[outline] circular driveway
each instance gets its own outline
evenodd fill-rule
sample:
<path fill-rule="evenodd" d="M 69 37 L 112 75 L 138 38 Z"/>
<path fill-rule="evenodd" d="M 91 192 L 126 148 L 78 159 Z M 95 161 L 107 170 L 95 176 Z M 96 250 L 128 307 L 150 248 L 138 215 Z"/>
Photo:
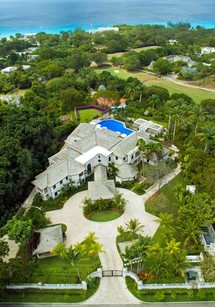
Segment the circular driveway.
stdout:
<path fill-rule="evenodd" d="M 142 234 L 144 235 L 153 236 L 159 226 L 159 222 L 157 217 L 145 212 L 144 202 L 150 195 L 139 196 L 129 190 L 120 188 L 116 190 L 121 193 L 126 200 L 125 212 L 118 218 L 112 221 L 106 222 L 95 222 L 88 220 L 84 217 L 82 208 L 84 198 L 87 197 L 87 191 L 80 192 L 71 197 L 64 205 L 62 209 L 47 212 L 46 215 L 50 219 L 53 224 L 58 223 L 63 223 L 67 225 L 67 237 L 64 243 L 68 246 L 75 243 L 80 242 L 87 236 L 89 232 L 94 232 L 99 239 L 98 240 L 103 246 L 104 253 L 100 253 L 100 258 L 103 270 L 122 270 L 123 264 L 116 246 L 116 238 L 118 234 L 117 229 L 118 226 L 123 225 L 131 219 L 137 218 L 144 226 Z M 141 302 L 131 294 L 126 287 L 125 278 L 121 277 L 105 277 L 100 279 L 100 285 L 98 291 L 84 303 L 95 305 L 100 305 L 105 303 L 112 304 L 140 304 Z"/>
<path fill-rule="evenodd" d="M 75 243 L 80 242 L 87 236 L 89 232 L 94 232 L 99 239 L 98 240 L 103 246 L 104 253 L 100 253 L 100 257 L 103 269 L 106 270 L 112 269 L 113 270 L 118 270 L 122 269 L 122 261 L 118 253 L 116 245 L 117 227 L 123 225 L 131 219 L 137 218 L 144 226 L 142 234 L 147 235 L 152 237 L 156 231 L 159 225 L 158 218 L 146 212 L 144 207 L 143 196 L 139 196 L 129 190 L 120 188 L 116 190 L 121 193 L 126 200 L 126 205 L 125 212 L 118 218 L 112 221 L 106 222 L 94 222 L 89 220 L 84 217 L 82 207 L 84 198 L 87 197 L 87 191 L 80 192 L 71 197 L 64 205 L 62 209 L 47 212 L 46 215 L 50 219 L 53 224 L 58 223 L 63 223 L 67 225 L 67 237 L 64 243 L 68 246 Z"/>

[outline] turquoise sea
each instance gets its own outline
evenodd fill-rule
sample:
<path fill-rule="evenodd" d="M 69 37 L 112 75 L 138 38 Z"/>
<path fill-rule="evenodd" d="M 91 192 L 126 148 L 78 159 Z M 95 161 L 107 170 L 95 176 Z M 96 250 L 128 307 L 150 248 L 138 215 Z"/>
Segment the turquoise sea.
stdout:
<path fill-rule="evenodd" d="M 166 25 L 168 21 L 175 22 L 190 22 L 193 27 L 199 25 L 206 28 L 215 28 L 215 0 L 122 0 L 37 0 L 33 1 L 29 0 L 0 0 L 0 37 L 12 35 L 16 33 L 23 33 L 39 32 L 43 31 L 47 33 L 59 33 L 62 31 L 74 30 L 76 28 L 81 28 L 85 30 L 96 29 L 100 27 L 112 26 L 119 24 L 129 24 L 133 25 L 142 24 L 162 24 Z"/>

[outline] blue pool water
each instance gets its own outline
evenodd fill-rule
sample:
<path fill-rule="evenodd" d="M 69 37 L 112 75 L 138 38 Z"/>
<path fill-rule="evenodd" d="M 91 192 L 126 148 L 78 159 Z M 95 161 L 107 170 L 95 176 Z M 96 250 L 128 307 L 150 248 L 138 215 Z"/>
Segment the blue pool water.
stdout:
<path fill-rule="evenodd" d="M 130 135 L 133 131 L 133 130 L 126 128 L 125 124 L 121 122 L 114 120 L 104 120 L 98 123 L 100 126 L 101 127 L 105 127 L 110 130 L 115 132 L 119 132 L 123 135 L 129 136 L 127 135 Z"/>

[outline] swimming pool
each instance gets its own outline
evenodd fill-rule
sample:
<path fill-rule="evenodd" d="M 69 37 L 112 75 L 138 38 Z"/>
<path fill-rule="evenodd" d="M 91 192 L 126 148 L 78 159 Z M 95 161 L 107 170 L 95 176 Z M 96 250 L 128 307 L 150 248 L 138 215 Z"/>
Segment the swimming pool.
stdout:
<path fill-rule="evenodd" d="M 115 132 L 119 132 L 123 138 L 124 137 L 129 135 L 134 131 L 125 127 L 127 126 L 122 122 L 115 120 L 104 120 L 98 123 L 99 126 L 97 126 L 102 128 L 105 127 L 110 130 Z"/>

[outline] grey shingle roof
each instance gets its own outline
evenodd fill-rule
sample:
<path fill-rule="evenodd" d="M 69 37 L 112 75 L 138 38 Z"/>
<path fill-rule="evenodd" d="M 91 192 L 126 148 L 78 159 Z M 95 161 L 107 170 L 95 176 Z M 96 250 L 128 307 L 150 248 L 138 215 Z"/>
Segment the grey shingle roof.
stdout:
<path fill-rule="evenodd" d="M 107 170 L 105 166 L 99 165 L 95 167 L 94 170 L 94 180 L 98 182 L 106 181 L 107 179 Z"/>
<path fill-rule="evenodd" d="M 50 252 L 58 243 L 62 243 L 63 241 L 62 228 L 61 224 L 56 226 L 48 227 L 34 232 L 36 232 L 40 233 L 40 241 L 38 247 L 33 251 L 33 255 L 45 253 Z"/>
<path fill-rule="evenodd" d="M 114 180 L 108 180 L 104 182 L 95 182 L 97 181 L 92 182 L 88 182 L 88 197 L 92 200 L 94 201 L 101 198 L 104 199 L 113 199 L 116 193 L 115 183 Z"/>
<path fill-rule="evenodd" d="M 111 150 L 113 151 L 114 155 L 120 157 L 120 158 L 124 158 L 132 149 L 134 149 L 137 143 L 137 135 L 136 133 L 132 133 L 124 139 L 118 144 L 113 147 L 112 148 Z"/>
<path fill-rule="evenodd" d="M 117 166 L 118 170 L 117 176 L 123 178 L 123 179 L 132 178 L 137 175 L 138 172 L 137 167 L 130 164 L 122 164 L 124 165 L 119 165 Z"/>

